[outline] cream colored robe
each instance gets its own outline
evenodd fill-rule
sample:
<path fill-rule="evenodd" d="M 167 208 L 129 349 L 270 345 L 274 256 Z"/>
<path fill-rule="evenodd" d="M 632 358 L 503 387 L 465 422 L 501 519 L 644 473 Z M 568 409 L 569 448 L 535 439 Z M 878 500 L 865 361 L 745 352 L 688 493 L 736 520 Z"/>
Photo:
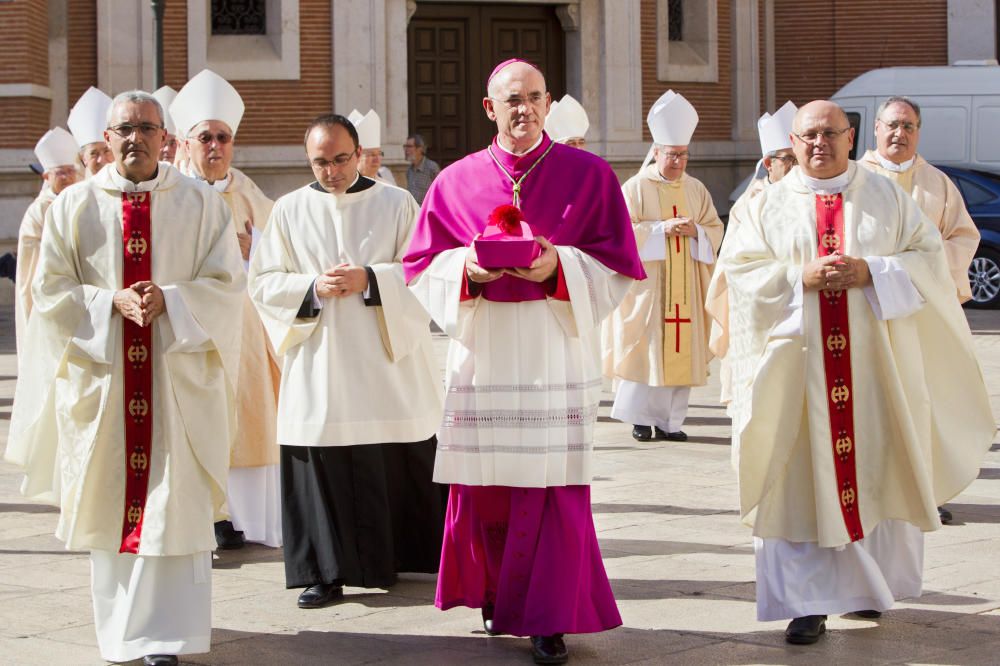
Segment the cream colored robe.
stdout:
<path fill-rule="evenodd" d="M 28 320 L 32 307 L 31 285 L 36 269 L 45 213 L 57 196 L 46 186 L 30 205 L 22 219 L 18 235 L 15 298 L 16 343 L 18 350 L 22 348 Z"/>
<path fill-rule="evenodd" d="M 250 270 L 250 293 L 275 348 L 283 360 L 278 411 L 278 443 L 287 446 L 333 446 L 422 441 L 432 437 L 441 420 L 442 388 L 430 336 L 430 318 L 403 283 L 401 264 L 419 208 L 409 192 L 377 181 L 375 185 L 358 193 L 335 195 L 305 186 L 277 200 L 269 223 L 253 257 Z M 376 275 L 382 306 L 366 306 L 361 294 L 323 300 L 318 317 L 300 319 L 297 314 L 315 279 L 324 271 L 344 263 L 371 267 Z"/>
<path fill-rule="evenodd" d="M 844 192 L 845 255 L 896 258 L 925 302 L 916 314 L 886 321 L 877 319 L 862 289 L 847 290 L 850 321 L 858 505 L 865 534 L 886 518 L 904 520 L 927 532 L 940 526 L 936 508 L 962 491 L 976 476 L 994 433 L 993 415 L 966 321 L 955 297 L 938 231 L 900 188 L 851 163 L 849 184 Z M 720 256 L 716 275 L 728 281 L 734 439 L 741 443 L 738 465 L 742 515 L 758 537 L 817 543 L 821 547 L 835 547 L 850 542 L 841 512 L 831 442 L 817 292 L 804 292 L 801 335 L 773 335 L 772 330 L 785 316 L 805 264 L 816 257 L 815 195 L 804 186 L 797 169 L 751 202 Z"/>
<path fill-rule="evenodd" d="M 119 551 L 125 490 L 122 318 L 112 307 L 113 294 L 122 287 L 122 188 L 129 187 L 110 164 L 90 179 L 67 188 L 48 211 L 33 294 L 34 305 L 19 373 L 6 458 L 27 470 L 23 491 L 29 497 L 58 502 L 61 512 L 56 534 L 71 549 Z M 228 207 L 215 192 L 162 163 L 155 180 L 140 184 L 140 191 L 152 190 L 152 280 L 163 288 L 167 311 L 153 322 L 153 444 L 150 456 L 150 475 L 139 555 L 185 555 L 215 549 L 213 521 L 223 516 L 230 446 L 235 432 L 235 389 L 245 277 Z"/>
<path fill-rule="evenodd" d="M 858 163 L 871 171 L 887 177 L 895 182 L 914 198 L 920 208 L 936 226 L 941 234 L 951 277 L 955 284 L 959 301 L 963 303 L 971 298 L 971 292 L 968 271 L 979 244 L 980 234 L 965 206 L 963 198 L 955 185 L 947 175 L 929 163 L 918 154 L 910 168 L 903 172 L 894 172 L 881 167 L 875 152 L 870 149 Z"/>
<path fill-rule="evenodd" d="M 606 321 L 602 332 L 603 370 L 606 377 L 628 380 L 655 387 L 668 385 L 664 378 L 664 318 L 666 261 L 647 261 L 643 263 L 648 279 L 635 282 L 620 305 Z M 674 212 L 660 209 L 658 188 L 670 187 L 659 174 L 655 164 L 649 164 L 645 170 L 629 179 L 622 188 L 632 221 L 637 243 L 640 248 L 645 244 L 655 222 L 672 218 Z M 702 306 L 714 266 L 694 261 L 693 282 L 690 286 L 691 318 L 691 386 L 706 384 L 710 355 L 708 347 L 709 323 Z M 708 191 L 700 181 L 684 174 L 679 181 L 687 201 L 690 218 L 704 230 L 714 251 L 718 251 L 724 230 Z"/>
<path fill-rule="evenodd" d="M 238 431 L 231 455 L 231 467 L 238 468 L 278 464 L 278 453 L 276 425 L 280 367 L 260 319 L 248 294 L 244 299 L 244 307 L 238 393 L 237 413 Z M 235 227 L 240 233 L 245 231 L 244 223 L 249 220 L 253 228 L 260 232 L 264 231 L 274 204 L 250 178 L 237 169 L 231 167 L 229 183 L 222 195 L 232 212 Z"/>

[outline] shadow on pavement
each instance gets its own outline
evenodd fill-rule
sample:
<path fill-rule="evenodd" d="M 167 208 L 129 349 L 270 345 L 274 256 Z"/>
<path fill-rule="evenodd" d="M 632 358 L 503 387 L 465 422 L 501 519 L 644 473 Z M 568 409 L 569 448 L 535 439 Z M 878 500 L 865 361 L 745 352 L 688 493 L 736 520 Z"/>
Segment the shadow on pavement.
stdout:
<path fill-rule="evenodd" d="M 591 508 L 593 513 L 615 514 L 622 513 L 649 513 L 686 516 L 702 516 L 723 514 L 738 515 L 738 510 L 714 509 L 683 507 L 668 505 L 601 503 L 594 503 Z"/>

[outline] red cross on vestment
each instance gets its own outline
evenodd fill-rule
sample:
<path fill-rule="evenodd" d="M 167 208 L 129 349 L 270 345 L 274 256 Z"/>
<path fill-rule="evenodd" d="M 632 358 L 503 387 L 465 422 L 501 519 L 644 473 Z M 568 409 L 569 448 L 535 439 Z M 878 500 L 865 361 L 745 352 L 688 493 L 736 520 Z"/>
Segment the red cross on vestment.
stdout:
<path fill-rule="evenodd" d="M 681 318 L 679 311 L 679 304 L 674 303 L 674 314 L 673 318 L 665 318 L 664 322 L 668 324 L 674 324 L 675 334 L 675 352 L 680 353 L 680 339 L 681 324 L 686 323 L 691 323 L 691 318 Z"/>

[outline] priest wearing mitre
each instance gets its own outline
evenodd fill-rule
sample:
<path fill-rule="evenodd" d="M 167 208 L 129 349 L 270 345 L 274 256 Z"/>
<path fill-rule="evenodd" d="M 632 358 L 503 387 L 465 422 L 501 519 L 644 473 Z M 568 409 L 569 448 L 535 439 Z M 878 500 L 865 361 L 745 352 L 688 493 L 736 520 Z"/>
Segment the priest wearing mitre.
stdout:
<path fill-rule="evenodd" d="M 120 94 L 111 105 L 105 136 L 116 160 L 89 179 L 63 191 L 47 211 L 33 293 L 34 303 L 19 369 L 6 459 L 25 468 L 24 495 L 55 502 L 61 507 L 56 536 L 71 550 L 90 550 L 92 594 L 98 643 L 103 659 L 119 663 L 145 657 L 146 664 L 177 664 L 176 655 L 207 652 L 210 644 L 211 552 L 215 545 L 211 524 L 223 512 L 229 451 L 235 430 L 235 399 L 245 278 L 228 208 L 212 190 L 156 160 L 164 137 L 162 108 L 149 93 L 134 91 Z"/>
<path fill-rule="evenodd" d="M 622 186 L 647 278 L 634 284 L 628 295 L 603 326 L 604 375 L 614 380 L 616 393 L 610 416 L 633 425 L 632 436 L 638 441 L 662 440 L 683 441 L 688 437 L 681 428 L 686 416 L 691 387 L 706 384 L 710 357 L 708 346 L 709 323 L 704 308 L 705 295 L 724 230 L 706 186 L 686 173 L 691 138 L 699 121 L 696 110 L 684 97 L 668 90 L 652 106 L 646 119 L 654 142 L 650 160 Z"/>
<path fill-rule="evenodd" d="M 545 131 L 553 141 L 577 148 L 583 149 L 586 145 L 585 135 L 589 127 L 589 121 L 586 111 L 580 103 L 569 94 L 565 94 L 561 100 L 553 101 L 545 122 Z"/>
<path fill-rule="evenodd" d="M 78 146 L 72 135 L 60 126 L 46 132 L 35 145 L 34 152 L 42 167 L 44 184 L 43 188 L 24 214 L 18 232 L 15 305 L 16 345 L 19 350 L 23 344 L 28 320 L 32 307 L 31 285 L 36 269 L 45 213 L 58 194 L 81 178 L 82 174 L 77 168 Z"/>
<path fill-rule="evenodd" d="M 382 165 L 382 159 L 384 155 L 381 148 L 381 137 L 382 133 L 381 120 L 373 108 L 363 115 L 355 109 L 348 116 L 349 121 L 354 125 L 359 137 L 362 153 L 359 164 L 359 172 L 367 178 L 380 180 L 391 185 L 396 185 L 395 179 L 388 167 Z"/>
<path fill-rule="evenodd" d="M 844 112 L 834 102 L 813 101 L 798 110 L 791 135 L 799 167 L 751 201 L 723 249 L 716 275 L 728 283 L 733 430 L 741 445 L 737 462 L 742 516 L 755 535 L 758 620 L 792 619 L 785 634 L 790 643 L 814 643 L 825 631 L 826 615 L 854 612 L 876 618 L 897 599 L 921 595 L 924 532 L 941 527 L 936 507 L 961 492 L 977 475 L 996 428 L 968 326 L 955 295 L 939 233 L 905 191 L 847 159 L 854 133 Z"/>
<path fill-rule="evenodd" d="M 78 144 L 80 159 L 84 167 L 84 177 L 88 179 L 114 160 L 112 154 L 103 134 L 107 126 L 107 116 L 113 100 L 102 91 L 91 86 L 72 107 L 67 119 L 67 126 Z"/>
<path fill-rule="evenodd" d="M 305 588 L 297 599 L 299 608 L 318 608 L 343 599 L 343 586 L 373 588 L 393 586 L 399 572 L 437 572 L 445 511 L 442 488 L 431 481 L 436 442 L 434 433 L 441 416 L 441 381 L 430 338 L 429 316 L 405 286 L 401 262 L 419 207 L 407 191 L 367 177 L 357 171 L 362 150 L 354 124 L 338 114 L 316 118 L 306 130 L 305 145 L 315 181 L 278 199 L 250 268 L 251 295 L 282 363 L 277 425 L 281 464 L 281 499 L 286 587 Z"/>
<path fill-rule="evenodd" d="M 445 168 L 429 187 L 404 265 L 410 285 L 451 341 L 446 370 L 447 394 L 433 478 L 451 487 L 435 604 L 442 609 L 463 606 L 481 609 L 486 631 L 531 637 L 534 658 L 542 663 L 562 663 L 568 656 L 562 634 L 604 631 L 622 623 L 602 563 L 590 507 L 594 429 L 601 389 L 598 338 L 600 324 L 635 279 L 644 278 L 616 176 L 607 163 L 595 155 L 554 142 L 542 129 L 551 99 L 539 68 L 514 58 L 498 65 L 490 76 L 483 107 L 498 131 L 490 146 Z"/>
<path fill-rule="evenodd" d="M 219 548 L 230 549 L 242 547 L 244 539 L 275 547 L 281 545 L 278 451 L 276 436 L 277 395 L 280 379 L 280 366 L 266 335 L 264 327 L 247 293 L 244 308 L 237 411 L 238 435 L 232 451 L 228 495 L 229 520 L 219 521 L 216 527 Z M 244 112 L 244 104 L 238 92 L 229 82 L 210 70 L 203 70 L 180 90 L 171 105 L 170 112 L 183 143 L 188 160 L 186 167 L 191 176 L 206 183 L 224 198 L 231 211 L 245 266 L 250 258 L 253 241 L 265 228 L 273 203 L 250 178 L 232 166 L 236 133 Z"/>
<path fill-rule="evenodd" d="M 165 118 L 166 139 L 159 155 L 159 159 L 170 164 L 174 164 L 178 146 L 177 130 L 169 111 L 170 106 L 177 95 L 177 91 L 169 86 L 163 86 L 153 92 L 153 95 L 161 105 L 164 110 Z"/>

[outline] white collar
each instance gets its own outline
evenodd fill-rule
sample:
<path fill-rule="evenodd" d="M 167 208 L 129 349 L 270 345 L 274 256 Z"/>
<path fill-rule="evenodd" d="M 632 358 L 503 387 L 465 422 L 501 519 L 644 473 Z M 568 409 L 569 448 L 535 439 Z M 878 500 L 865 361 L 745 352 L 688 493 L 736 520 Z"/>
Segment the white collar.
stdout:
<path fill-rule="evenodd" d="M 873 152 L 881 167 L 889 171 L 899 173 L 904 172 L 911 168 L 915 160 L 915 157 L 898 164 L 891 161 L 883 157 L 877 150 Z"/>
<path fill-rule="evenodd" d="M 119 174 L 115 164 L 111 164 L 106 167 L 111 182 L 116 189 L 123 192 L 150 192 L 157 188 L 167 172 L 167 168 L 162 165 L 158 166 L 157 174 L 151 179 L 143 182 L 135 183 L 127 179 Z"/>
<path fill-rule="evenodd" d="M 496 143 L 500 149 L 509 154 L 515 156 L 519 157 L 529 153 L 537 148 L 545 137 L 544 131 L 540 136 L 538 140 L 529 148 L 523 152 L 517 153 L 506 148 L 503 145 L 499 138 L 497 139 Z"/>
<path fill-rule="evenodd" d="M 850 179 L 849 169 L 838 175 L 831 178 L 823 179 L 812 178 L 807 175 L 800 169 L 799 175 L 804 185 L 815 194 L 828 195 L 840 193 L 847 187 Z"/>

